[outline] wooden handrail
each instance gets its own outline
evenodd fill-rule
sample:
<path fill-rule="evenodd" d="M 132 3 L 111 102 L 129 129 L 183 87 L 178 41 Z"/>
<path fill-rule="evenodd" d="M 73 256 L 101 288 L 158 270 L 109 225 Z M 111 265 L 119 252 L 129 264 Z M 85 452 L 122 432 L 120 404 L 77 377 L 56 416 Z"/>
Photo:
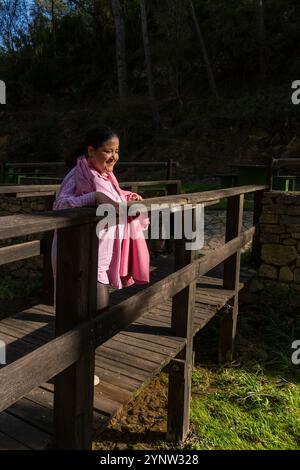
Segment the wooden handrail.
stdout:
<path fill-rule="evenodd" d="M 0 217 L 0 240 L 37 233 L 39 233 L 71 226 L 80 225 L 86 223 L 99 221 L 102 218 L 95 216 L 95 208 L 89 208 L 85 207 L 77 209 L 66 209 L 55 211 L 35 212 L 31 214 L 21 214 L 17 215 Z M 204 204 L 207 202 L 217 201 L 221 199 L 253 192 L 262 191 L 268 187 L 264 186 L 248 185 L 239 187 L 194 193 L 143 199 L 142 203 L 147 209 L 151 209 L 151 204 L 159 204 L 166 208 L 174 209 L 174 207 L 182 206 L 186 204 Z M 136 202 L 131 202 L 127 205 L 139 204 Z"/>
<path fill-rule="evenodd" d="M 18 194 L 20 198 L 20 193 L 24 194 L 24 197 L 28 193 L 37 193 L 36 196 L 38 196 L 40 192 L 42 197 L 46 193 L 53 194 L 59 190 L 61 184 L 43 184 L 39 185 L 34 184 L 26 185 L 17 185 L 0 185 L 0 195 L 13 195 Z M 173 185 L 180 184 L 182 180 L 175 179 L 173 180 L 166 180 L 144 181 L 127 181 L 119 183 L 121 188 L 134 186 L 139 187 L 145 186 L 164 185 Z"/>
<path fill-rule="evenodd" d="M 150 309 L 157 306 L 180 292 L 200 275 L 205 274 L 237 251 L 251 240 L 254 234 L 255 228 L 254 226 L 221 247 L 168 276 L 103 313 L 58 337 L 0 370 L 0 412 L 7 408 L 38 386 L 55 376 L 79 360 L 82 355 L 91 347 L 96 348 L 125 328 Z"/>
<path fill-rule="evenodd" d="M 61 161 L 56 162 L 5 162 L 6 167 L 15 168 L 30 168 L 55 167 L 59 166 L 64 168 L 65 163 Z M 168 161 L 159 161 L 155 162 L 145 161 L 134 162 L 130 161 L 118 161 L 117 165 L 132 166 L 162 166 L 167 167 L 169 163 Z M 179 162 L 172 159 L 172 164 L 177 167 L 179 166 Z"/>

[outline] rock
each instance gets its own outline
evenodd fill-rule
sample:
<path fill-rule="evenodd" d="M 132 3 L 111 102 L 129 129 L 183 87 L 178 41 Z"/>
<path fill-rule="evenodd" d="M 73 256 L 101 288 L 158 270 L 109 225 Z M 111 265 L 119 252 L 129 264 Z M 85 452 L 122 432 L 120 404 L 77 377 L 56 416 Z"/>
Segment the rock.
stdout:
<path fill-rule="evenodd" d="M 271 266 L 267 264 L 262 264 L 259 269 L 259 273 L 258 273 L 260 277 L 264 277 L 270 279 L 277 279 L 277 269 L 275 266 Z"/>
<path fill-rule="evenodd" d="M 277 202 L 278 204 L 291 205 L 291 204 L 296 205 L 296 204 L 299 199 L 299 197 L 297 193 L 281 191 L 278 191 L 278 195 Z"/>
<path fill-rule="evenodd" d="M 262 280 L 258 278 L 253 278 L 250 282 L 248 288 L 248 289 L 251 293 L 255 293 L 264 289 L 264 284 Z"/>
<path fill-rule="evenodd" d="M 260 226 L 262 234 L 263 233 L 268 233 L 281 234 L 286 233 L 286 230 L 284 226 L 269 224 L 261 224 Z"/>
<path fill-rule="evenodd" d="M 262 246 L 262 259 L 265 263 L 274 265 L 279 266 L 283 266 L 287 265 L 296 260 L 297 256 L 297 252 L 295 246 L 285 246 L 277 244 L 267 244 Z"/>
<path fill-rule="evenodd" d="M 297 240 L 296 240 L 292 238 L 288 238 L 288 239 L 283 240 L 283 243 L 284 245 L 293 246 L 297 245 Z"/>
<path fill-rule="evenodd" d="M 291 270 L 288 266 L 285 266 L 280 268 L 279 276 L 279 280 L 283 282 L 292 282 L 294 278 L 293 272 Z"/>
<path fill-rule="evenodd" d="M 262 233 L 260 237 L 260 242 L 264 244 L 275 243 L 279 243 L 279 235 L 270 233 Z"/>
<path fill-rule="evenodd" d="M 294 281 L 296 284 L 300 284 L 300 269 L 298 268 L 296 268 L 294 272 Z"/>
<path fill-rule="evenodd" d="M 278 221 L 278 216 L 277 214 L 267 213 L 263 213 L 261 217 L 260 218 L 260 223 L 271 224 L 277 224 L 279 220 Z"/>
<path fill-rule="evenodd" d="M 258 294 L 256 293 L 250 292 L 246 290 L 242 291 L 244 292 L 240 292 L 239 297 L 239 303 L 242 304 L 253 304 L 257 303 L 258 299 Z"/>
<path fill-rule="evenodd" d="M 295 240 L 300 240 L 300 232 L 296 233 L 292 233 L 292 238 L 297 239 Z"/>
<path fill-rule="evenodd" d="M 289 206 L 287 209 L 287 215 L 295 216 L 299 216 L 300 214 L 300 206 L 298 205 L 294 205 L 296 206 Z"/>
<path fill-rule="evenodd" d="M 9 205 L 8 210 L 10 211 L 8 212 L 14 213 L 19 212 L 21 207 L 22 206 L 16 205 Z"/>
<path fill-rule="evenodd" d="M 296 267 L 300 267 L 300 256 L 299 255 L 297 256 Z"/>

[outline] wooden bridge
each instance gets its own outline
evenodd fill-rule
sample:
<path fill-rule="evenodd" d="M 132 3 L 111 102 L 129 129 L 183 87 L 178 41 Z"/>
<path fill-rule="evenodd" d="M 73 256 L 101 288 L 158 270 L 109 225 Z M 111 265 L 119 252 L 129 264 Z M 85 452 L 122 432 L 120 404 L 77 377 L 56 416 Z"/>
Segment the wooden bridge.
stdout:
<path fill-rule="evenodd" d="M 96 313 L 96 292 L 98 240 L 95 227 L 100 218 L 95 216 L 95 208 L 68 209 L 61 211 L 46 212 L 0 217 L 0 240 L 58 231 L 57 284 L 56 309 L 50 303 L 37 305 L 0 321 L 0 340 L 6 344 L 7 364 L 0 369 L 0 449 L 90 449 L 93 440 L 122 409 L 131 400 L 136 396 L 152 377 L 164 368 L 169 374 L 167 439 L 183 442 L 189 431 L 189 411 L 191 395 L 191 378 L 193 363 L 193 338 L 216 314 L 220 313 L 220 336 L 219 357 L 222 362 L 232 358 L 238 311 L 238 293 L 242 286 L 240 282 L 240 255 L 242 247 L 253 239 L 253 256 L 259 256 L 258 222 L 262 208 L 262 197 L 266 186 L 245 186 L 234 188 L 190 194 L 180 194 L 143 200 L 146 206 L 159 203 L 172 208 L 190 204 L 194 222 L 197 204 L 208 205 L 227 198 L 227 219 L 224 246 L 198 259 L 196 252 L 186 250 L 185 239 L 175 240 L 175 260 L 174 273 L 157 269 L 152 271 L 150 286 L 131 287 L 111 294 L 111 307 L 100 315 Z M 45 253 L 45 246 L 39 239 L 0 248 L 0 265 Z M 254 193 L 253 227 L 242 233 L 244 194 Z M 224 262 L 224 279 L 212 278 L 206 274 Z M 100 378 L 100 385 L 93 387 L 94 371 Z"/>

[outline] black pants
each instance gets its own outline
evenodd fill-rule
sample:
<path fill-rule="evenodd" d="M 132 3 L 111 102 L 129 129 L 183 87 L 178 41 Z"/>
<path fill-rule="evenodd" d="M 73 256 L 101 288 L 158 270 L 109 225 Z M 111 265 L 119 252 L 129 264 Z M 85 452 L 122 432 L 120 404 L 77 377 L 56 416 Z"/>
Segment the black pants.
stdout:
<path fill-rule="evenodd" d="M 104 284 L 99 282 L 97 282 L 97 313 L 101 313 L 101 311 L 106 311 L 109 307 L 109 295 L 108 284 Z"/>

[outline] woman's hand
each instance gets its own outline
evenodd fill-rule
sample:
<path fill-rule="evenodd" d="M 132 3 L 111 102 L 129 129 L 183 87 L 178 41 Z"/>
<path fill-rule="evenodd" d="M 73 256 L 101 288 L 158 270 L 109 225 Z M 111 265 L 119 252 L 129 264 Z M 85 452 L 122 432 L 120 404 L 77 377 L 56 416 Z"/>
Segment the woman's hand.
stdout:
<path fill-rule="evenodd" d="M 132 193 L 130 196 L 130 201 L 139 201 L 143 200 L 143 197 L 140 195 L 136 193 Z"/>
<path fill-rule="evenodd" d="M 113 200 L 102 192 L 96 192 L 96 204 L 110 204 L 114 207 L 117 214 L 119 214 L 119 204 L 118 202 Z"/>

